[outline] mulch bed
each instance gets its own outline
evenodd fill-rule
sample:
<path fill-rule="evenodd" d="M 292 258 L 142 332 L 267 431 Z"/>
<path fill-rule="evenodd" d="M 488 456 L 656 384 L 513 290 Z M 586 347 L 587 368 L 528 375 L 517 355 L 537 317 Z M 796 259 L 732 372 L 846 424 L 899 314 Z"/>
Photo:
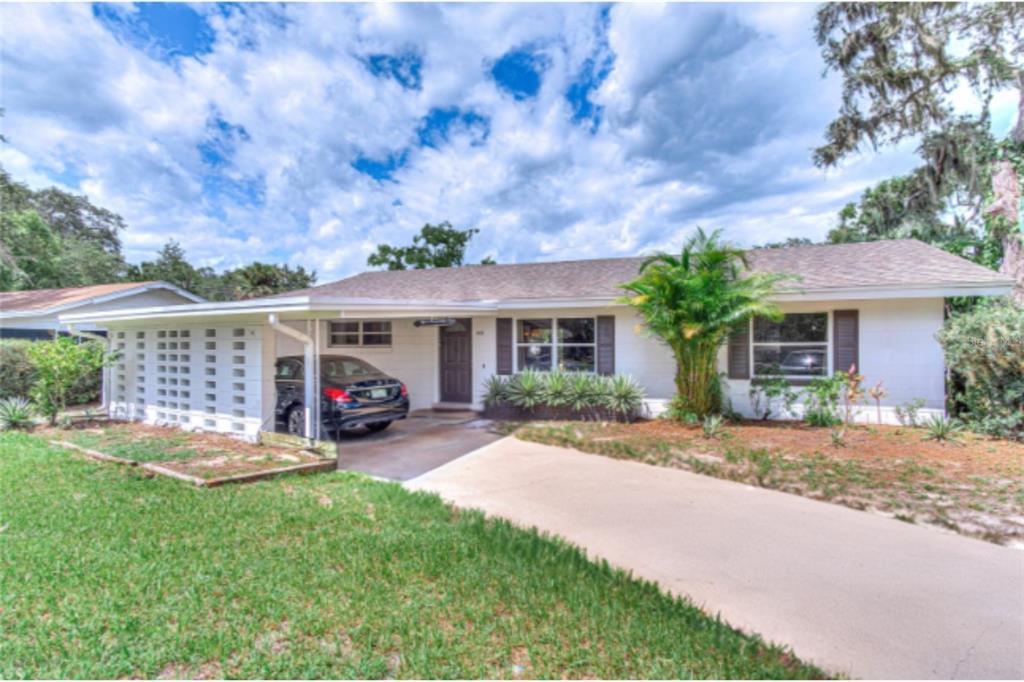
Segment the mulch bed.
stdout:
<path fill-rule="evenodd" d="M 726 431 L 746 448 L 762 448 L 797 455 L 825 453 L 831 458 L 871 462 L 911 457 L 918 463 L 937 467 L 953 477 L 1023 475 L 1024 471 L 1024 444 L 967 433 L 962 433 L 954 444 L 925 439 L 923 430 L 889 425 L 859 425 L 848 428 L 844 435 L 845 447 L 832 447 L 829 429 L 811 427 L 801 422 L 778 422 L 744 421 L 739 424 L 726 426 Z M 708 445 L 699 426 L 688 426 L 667 420 L 652 420 L 628 425 L 608 425 L 609 434 L 687 441 L 694 445 Z"/>
<path fill-rule="evenodd" d="M 253 443 L 224 435 L 205 432 L 187 432 L 172 426 L 162 426 L 102 420 L 81 420 L 68 429 L 48 428 L 37 429 L 37 433 L 58 444 L 66 445 L 93 458 L 141 467 L 151 472 L 169 476 L 207 487 L 233 482 L 247 482 L 294 471 L 317 471 L 334 469 L 335 460 L 309 450 Z"/>

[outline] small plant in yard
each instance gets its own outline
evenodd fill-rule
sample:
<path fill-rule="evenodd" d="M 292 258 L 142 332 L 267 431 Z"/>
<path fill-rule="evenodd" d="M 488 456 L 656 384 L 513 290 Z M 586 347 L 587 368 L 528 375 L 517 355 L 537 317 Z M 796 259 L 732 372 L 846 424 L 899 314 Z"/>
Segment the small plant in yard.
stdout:
<path fill-rule="evenodd" d="M 0 431 L 26 428 L 32 424 L 32 408 L 30 402 L 24 398 L 16 397 L 7 398 L 0 401 Z"/>
<path fill-rule="evenodd" d="M 84 377 L 97 372 L 114 361 L 115 356 L 109 353 L 99 343 L 78 343 L 69 337 L 60 337 L 51 342 L 33 344 L 27 351 L 29 360 L 35 372 L 35 382 L 31 392 L 31 396 L 40 412 L 46 416 L 51 426 L 56 424 L 58 414 L 67 408 L 70 393 L 76 384 Z"/>
<path fill-rule="evenodd" d="M 870 397 L 875 401 L 877 414 L 877 420 L 879 425 L 882 425 L 881 402 L 888 394 L 887 390 L 883 387 L 883 381 L 880 380 L 872 387 L 867 392 Z"/>
<path fill-rule="evenodd" d="M 914 428 L 919 427 L 919 412 L 925 404 L 925 400 L 920 398 L 916 398 L 896 406 L 894 409 L 895 414 L 900 424 L 907 427 Z"/>
<path fill-rule="evenodd" d="M 791 387 L 789 379 L 782 375 L 776 365 L 765 375 L 756 376 L 751 380 L 748 394 L 750 399 L 752 410 L 756 416 L 763 420 L 768 420 L 774 413 L 784 417 L 790 414 L 795 403 L 799 396 Z"/>
<path fill-rule="evenodd" d="M 813 426 L 828 427 L 836 426 L 842 421 L 839 415 L 839 404 L 841 395 L 847 383 L 846 372 L 837 372 L 829 377 L 817 377 L 808 384 L 806 392 L 806 400 L 804 410 L 804 418 L 807 423 Z"/>
<path fill-rule="evenodd" d="M 953 443 L 958 442 L 963 429 L 963 424 L 954 419 L 948 419 L 940 415 L 933 415 L 924 423 L 927 430 L 926 439 L 941 442 L 948 442 Z"/>
<path fill-rule="evenodd" d="M 513 405 L 528 410 L 534 409 L 543 403 L 544 393 L 543 378 L 539 372 L 532 370 L 526 370 L 512 377 L 508 385 L 508 398 Z"/>
<path fill-rule="evenodd" d="M 557 371 L 555 372 L 548 372 L 543 378 L 542 398 L 544 405 L 554 408 L 561 408 L 567 405 L 569 401 L 571 377 L 565 372 Z"/>
<path fill-rule="evenodd" d="M 863 376 L 857 373 L 856 364 L 850 366 L 849 370 L 843 375 L 844 381 L 844 385 L 842 393 L 843 407 L 843 420 L 845 425 L 848 426 L 852 423 L 853 417 L 853 411 L 856 404 L 863 402 L 865 393 L 862 386 Z"/>
<path fill-rule="evenodd" d="M 707 415 L 701 423 L 702 432 L 704 437 L 708 439 L 718 439 L 724 432 L 724 427 L 725 421 L 723 417 L 719 415 Z"/>
<path fill-rule="evenodd" d="M 491 407 L 502 405 L 509 402 L 509 380 L 503 376 L 497 375 L 493 375 L 487 379 L 484 385 L 484 392 L 483 401 L 486 406 Z"/>
<path fill-rule="evenodd" d="M 644 390 L 636 380 L 626 375 L 618 375 L 605 379 L 609 390 L 605 400 L 605 406 L 612 411 L 622 417 L 628 418 L 639 413 L 643 405 L 644 395 Z"/>
<path fill-rule="evenodd" d="M 834 427 L 830 430 L 830 437 L 831 445 L 837 448 L 846 447 L 845 434 L 847 429 Z"/>

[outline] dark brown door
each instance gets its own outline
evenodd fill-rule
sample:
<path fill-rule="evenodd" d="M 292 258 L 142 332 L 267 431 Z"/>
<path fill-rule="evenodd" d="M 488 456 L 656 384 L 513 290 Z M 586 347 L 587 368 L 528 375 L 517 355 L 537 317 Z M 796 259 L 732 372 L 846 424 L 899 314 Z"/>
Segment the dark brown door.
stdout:
<path fill-rule="evenodd" d="M 471 349 L 472 341 L 471 318 L 457 319 L 454 324 L 446 327 L 440 327 L 440 396 L 442 402 L 461 403 L 472 403 L 472 356 Z"/>

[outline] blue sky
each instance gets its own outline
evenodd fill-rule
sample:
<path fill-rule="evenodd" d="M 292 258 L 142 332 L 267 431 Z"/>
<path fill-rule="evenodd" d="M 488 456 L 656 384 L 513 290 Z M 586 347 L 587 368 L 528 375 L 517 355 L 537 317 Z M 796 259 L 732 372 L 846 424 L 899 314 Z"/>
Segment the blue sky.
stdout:
<path fill-rule="evenodd" d="M 914 167 L 913 142 L 879 153 L 865 153 L 826 173 L 814 167 L 809 156 L 838 107 L 839 83 L 822 75 L 822 62 L 812 37 L 813 5 L 148 5 L 5 5 L 0 8 L 5 114 L 0 162 L 12 175 L 37 187 L 58 183 L 124 215 L 130 227 L 123 237 L 129 260 L 149 259 L 168 238 L 179 239 L 193 259 L 221 269 L 260 258 L 315 268 L 323 281 L 360 271 L 378 243 L 405 243 L 427 221 L 481 229 L 470 249 L 472 261 L 488 255 L 505 262 L 628 255 L 675 247 L 697 226 L 721 229 L 742 246 L 794 236 L 823 237 L 839 208 L 876 181 Z M 1013 123 L 1013 92 L 996 100 L 994 120 L 1005 130 Z"/>

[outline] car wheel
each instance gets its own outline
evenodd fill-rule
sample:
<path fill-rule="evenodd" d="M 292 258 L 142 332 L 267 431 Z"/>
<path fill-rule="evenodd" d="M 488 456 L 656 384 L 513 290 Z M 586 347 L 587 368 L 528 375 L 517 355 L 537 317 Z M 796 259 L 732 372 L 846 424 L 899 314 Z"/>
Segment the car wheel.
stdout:
<path fill-rule="evenodd" d="M 368 430 L 372 433 L 383 431 L 385 429 L 393 422 L 390 421 L 384 421 L 378 422 L 370 423 L 366 425 Z"/>
<path fill-rule="evenodd" d="M 300 406 L 292 408 L 288 413 L 286 419 L 287 432 L 292 435 L 299 436 L 305 436 L 305 418 L 304 409 Z"/>

